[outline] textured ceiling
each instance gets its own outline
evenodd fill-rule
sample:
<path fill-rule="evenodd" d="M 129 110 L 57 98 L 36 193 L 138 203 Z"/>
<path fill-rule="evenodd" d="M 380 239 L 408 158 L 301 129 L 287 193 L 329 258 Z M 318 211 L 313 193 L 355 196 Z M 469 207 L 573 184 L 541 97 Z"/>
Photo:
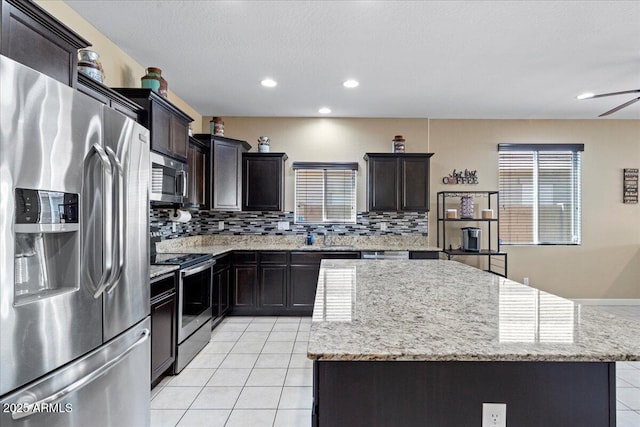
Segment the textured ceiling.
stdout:
<path fill-rule="evenodd" d="M 330 106 L 332 116 L 349 117 L 512 118 L 591 118 L 635 97 L 630 95 L 579 101 L 574 96 L 586 91 L 598 93 L 640 88 L 640 1 L 295 1 L 66 1 L 70 6 L 141 64 L 161 67 L 171 89 L 203 115 L 238 116 L 318 116 L 318 107 Z M 609 117 L 640 119 L 640 102 Z M 278 81 L 278 86 L 270 90 L 259 85 L 260 80 L 268 76 Z M 348 77 L 360 80 L 359 88 L 348 90 L 341 85 Z"/>

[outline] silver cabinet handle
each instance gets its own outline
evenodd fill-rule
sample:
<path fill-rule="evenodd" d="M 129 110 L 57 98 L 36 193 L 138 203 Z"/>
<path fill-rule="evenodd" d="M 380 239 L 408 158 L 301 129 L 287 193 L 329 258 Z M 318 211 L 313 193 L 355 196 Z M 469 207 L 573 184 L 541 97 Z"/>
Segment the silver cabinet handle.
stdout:
<path fill-rule="evenodd" d="M 181 270 L 180 273 L 182 277 L 187 277 L 192 275 L 203 271 L 211 267 L 216 264 L 216 260 L 212 260 L 204 264 L 196 266 L 188 269 Z"/>
<path fill-rule="evenodd" d="M 97 284 L 93 284 L 93 280 L 89 274 L 88 279 L 93 292 L 94 298 L 98 298 L 102 293 L 109 282 L 112 271 L 112 242 L 113 228 L 112 207 L 112 193 L 113 189 L 112 168 L 111 164 L 107 155 L 103 148 L 98 144 L 94 143 L 91 148 L 85 161 L 85 173 L 88 166 L 89 160 L 94 153 L 98 155 L 101 163 L 103 183 L 102 182 L 103 205 L 103 234 L 102 238 L 103 242 L 103 254 L 108 254 L 107 256 L 103 255 L 103 271 L 100 279 Z"/>
<path fill-rule="evenodd" d="M 141 337 L 134 343 L 120 354 L 103 365 L 59 391 L 47 397 L 36 402 L 30 403 L 21 408 L 21 411 L 12 412 L 12 418 L 15 420 L 23 418 L 35 413 L 34 409 L 46 404 L 53 404 L 61 400 L 69 394 L 82 388 L 99 378 L 125 358 L 128 354 L 147 340 L 150 335 L 150 330 L 145 328 L 142 332 Z"/>
<path fill-rule="evenodd" d="M 113 214 L 116 219 L 117 227 L 113 230 L 113 234 L 115 243 L 113 249 L 113 262 L 116 266 L 113 270 L 109 281 L 110 285 L 106 289 L 106 293 L 111 293 L 119 283 L 124 268 L 125 252 L 125 248 L 126 224 L 124 218 L 126 208 L 125 204 L 124 171 L 121 163 L 114 152 L 110 147 L 106 147 L 105 151 L 111 162 L 115 171 L 116 180 L 115 191 L 116 196 L 114 199 L 116 206 L 113 207 Z"/>

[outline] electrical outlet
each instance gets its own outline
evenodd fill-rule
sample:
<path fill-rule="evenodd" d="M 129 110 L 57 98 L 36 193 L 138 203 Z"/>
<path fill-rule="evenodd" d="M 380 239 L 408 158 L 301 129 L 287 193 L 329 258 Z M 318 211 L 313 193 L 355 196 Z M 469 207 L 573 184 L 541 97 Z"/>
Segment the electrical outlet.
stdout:
<path fill-rule="evenodd" d="M 290 225 L 289 221 L 278 221 L 278 230 L 289 230 L 290 226 Z"/>
<path fill-rule="evenodd" d="M 382 231 L 386 231 L 387 229 L 387 223 L 385 222 L 381 222 L 380 225 L 380 230 Z"/>
<path fill-rule="evenodd" d="M 528 286 L 529 284 L 529 279 L 528 277 L 524 277 L 523 280 L 523 284 Z"/>
<path fill-rule="evenodd" d="M 218 230 L 224 230 L 225 226 L 225 225 L 224 221 L 218 221 Z"/>
<path fill-rule="evenodd" d="M 483 403 L 482 420 L 482 427 L 506 427 L 506 403 Z"/>

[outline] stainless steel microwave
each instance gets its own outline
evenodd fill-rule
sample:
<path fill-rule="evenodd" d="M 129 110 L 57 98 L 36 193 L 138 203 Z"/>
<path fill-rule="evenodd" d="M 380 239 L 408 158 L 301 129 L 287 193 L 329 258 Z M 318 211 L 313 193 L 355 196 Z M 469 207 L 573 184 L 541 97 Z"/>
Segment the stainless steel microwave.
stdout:
<path fill-rule="evenodd" d="M 188 174 L 188 168 L 187 164 L 151 151 L 150 155 L 151 165 L 151 183 L 150 200 L 153 202 L 178 203 L 182 203 L 186 201 L 188 194 L 187 190 Z"/>

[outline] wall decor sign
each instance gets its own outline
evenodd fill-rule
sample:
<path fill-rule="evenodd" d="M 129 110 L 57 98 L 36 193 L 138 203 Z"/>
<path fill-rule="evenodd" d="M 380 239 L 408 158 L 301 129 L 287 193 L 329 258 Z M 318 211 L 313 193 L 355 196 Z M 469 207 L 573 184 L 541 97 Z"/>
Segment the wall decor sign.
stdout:
<path fill-rule="evenodd" d="M 466 169 L 458 171 L 455 168 L 449 176 L 445 176 L 442 180 L 443 184 L 453 185 L 458 184 L 472 184 L 474 185 L 479 184 L 477 173 L 477 170 L 470 170 Z"/>
<path fill-rule="evenodd" d="M 628 204 L 638 204 L 638 184 L 639 168 L 625 168 L 623 171 L 623 203 Z"/>

